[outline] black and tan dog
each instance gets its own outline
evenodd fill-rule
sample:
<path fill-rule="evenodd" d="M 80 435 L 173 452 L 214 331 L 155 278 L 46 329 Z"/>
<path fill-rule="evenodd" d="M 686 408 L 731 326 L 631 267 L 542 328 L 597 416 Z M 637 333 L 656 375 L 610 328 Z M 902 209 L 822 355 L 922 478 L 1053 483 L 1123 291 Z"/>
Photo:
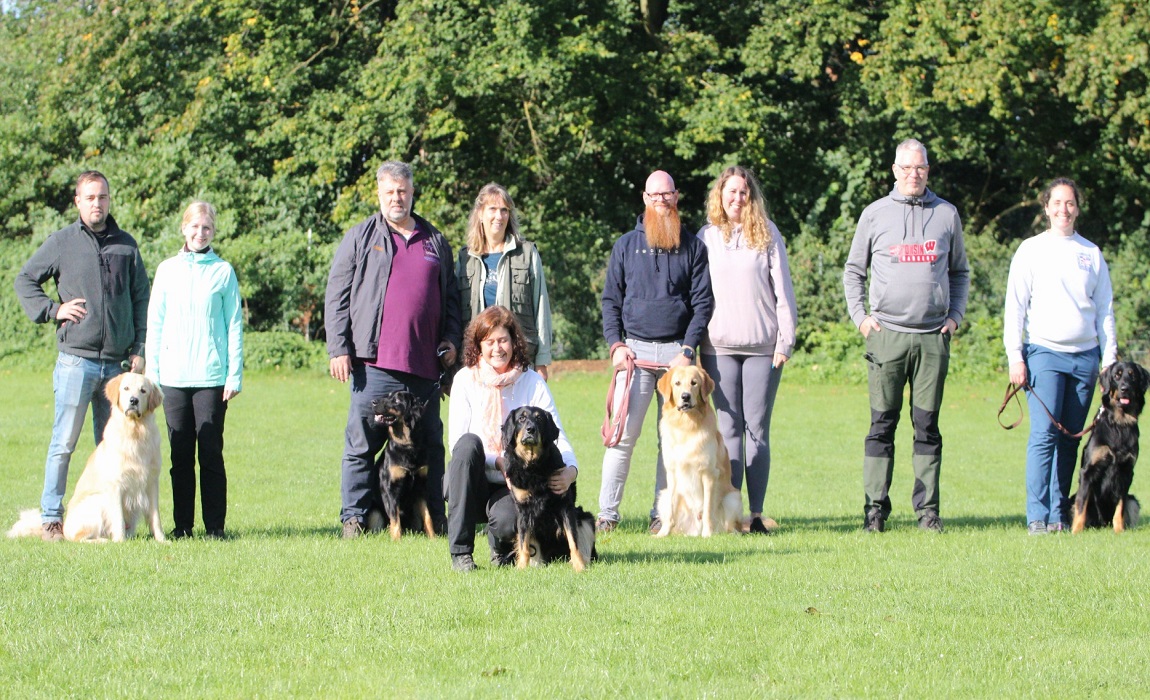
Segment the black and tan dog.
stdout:
<path fill-rule="evenodd" d="M 387 430 L 387 443 L 376 464 L 379 475 L 379 494 L 383 509 L 382 518 L 378 510 L 368 513 L 368 528 L 373 531 L 381 529 L 383 516 L 387 519 L 392 540 L 399 540 L 403 529 L 424 531 L 430 539 L 435 537 L 435 531 L 426 500 L 427 476 L 427 450 L 415 428 L 427 404 L 408 391 L 396 391 L 372 402 L 375 425 Z"/>
<path fill-rule="evenodd" d="M 1145 403 L 1145 394 L 1150 383 L 1150 373 L 1140 365 L 1130 362 L 1115 362 L 1103 372 L 1100 379 L 1102 388 L 1101 405 L 1094 428 L 1082 454 L 1078 492 L 1070 498 L 1073 502 L 1072 532 L 1077 533 L 1088 527 L 1112 527 L 1116 534 L 1136 525 L 1140 514 L 1139 502 L 1129 492 L 1139 451 L 1139 434 L 1138 419 Z"/>
<path fill-rule="evenodd" d="M 545 563 L 569 557 L 574 570 L 581 571 L 596 558 L 594 517 L 576 505 L 576 490 L 574 482 L 563 495 L 555 494 L 548 486 L 552 474 L 566 467 L 556 443 L 560 431 L 549 412 L 539 408 L 527 406 L 513 410 L 504 423 L 502 438 L 504 464 L 503 468 L 516 508 L 516 566 L 524 569 L 532 562 Z"/>

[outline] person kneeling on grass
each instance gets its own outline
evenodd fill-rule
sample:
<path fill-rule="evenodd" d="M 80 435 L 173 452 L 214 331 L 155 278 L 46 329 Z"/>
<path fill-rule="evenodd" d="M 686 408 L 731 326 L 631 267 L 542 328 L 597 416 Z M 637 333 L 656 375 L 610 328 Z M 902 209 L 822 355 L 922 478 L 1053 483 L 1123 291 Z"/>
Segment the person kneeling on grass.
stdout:
<path fill-rule="evenodd" d="M 550 486 L 557 495 L 566 492 L 577 477 L 578 469 L 572 446 L 564 431 L 552 396 L 544 379 L 529 367 L 526 339 L 514 315 L 504 306 L 492 306 L 477 315 L 465 331 L 463 342 L 463 368 L 455 377 L 450 400 L 448 432 L 452 453 L 447 469 L 448 536 L 453 569 L 464 573 L 476 569 L 473 557 L 476 523 L 486 522 L 492 563 L 500 567 L 512 562 L 516 517 L 515 506 L 501 469 L 502 425 L 511 411 L 522 406 L 534 406 L 550 413 L 559 429 L 558 447 L 566 467 L 552 478 Z"/>

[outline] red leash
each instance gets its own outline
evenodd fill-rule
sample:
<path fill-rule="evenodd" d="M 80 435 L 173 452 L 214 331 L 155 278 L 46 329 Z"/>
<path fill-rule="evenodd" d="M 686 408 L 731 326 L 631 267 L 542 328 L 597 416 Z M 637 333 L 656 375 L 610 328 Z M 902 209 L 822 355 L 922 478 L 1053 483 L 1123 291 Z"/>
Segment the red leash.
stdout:
<path fill-rule="evenodd" d="M 607 447 L 615 447 L 621 439 L 627 416 L 629 404 L 629 391 L 636 367 L 643 369 L 666 369 L 668 365 L 650 361 L 638 360 L 628 354 L 623 368 L 617 368 L 611 377 L 609 388 L 606 397 L 606 416 L 601 428 L 602 443 Z M 625 372 L 624 393 L 618 413 L 613 412 L 616 385 L 616 381 L 620 372 Z"/>

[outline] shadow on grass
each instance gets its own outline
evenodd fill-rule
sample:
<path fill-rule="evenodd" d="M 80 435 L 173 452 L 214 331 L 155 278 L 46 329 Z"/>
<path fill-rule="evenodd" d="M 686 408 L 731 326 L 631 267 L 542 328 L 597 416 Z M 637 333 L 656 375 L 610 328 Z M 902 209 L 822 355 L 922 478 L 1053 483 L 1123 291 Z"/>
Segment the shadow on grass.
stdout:
<path fill-rule="evenodd" d="M 780 521 L 779 536 L 792 531 L 817 530 L 846 533 L 861 532 L 863 525 L 863 517 L 861 513 L 855 516 L 788 517 Z M 943 520 L 946 531 L 962 529 L 986 530 L 995 529 L 1010 529 L 1024 526 L 1023 517 L 1016 515 L 982 516 L 963 516 L 947 517 L 943 515 Z M 912 514 L 892 516 L 886 523 L 887 531 L 917 529 L 917 521 Z"/>

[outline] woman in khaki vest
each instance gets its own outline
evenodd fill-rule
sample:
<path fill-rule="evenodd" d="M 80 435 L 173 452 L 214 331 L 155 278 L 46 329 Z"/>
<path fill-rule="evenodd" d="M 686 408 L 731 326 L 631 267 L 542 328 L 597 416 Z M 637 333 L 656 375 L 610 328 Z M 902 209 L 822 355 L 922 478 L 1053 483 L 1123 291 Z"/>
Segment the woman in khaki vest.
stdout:
<path fill-rule="evenodd" d="M 546 379 L 551 361 L 552 321 L 544 270 L 536 246 L 520 236 L 516 209 L 509 192 L 497 183 L 489 183 L 482 188 L 475 200 L 469 219 L 466 245 L 460 249 L 456 273 L 461 296 L 461 307 L 464 325 L 486 308 L 497 305 L 504 306 L 511 310 L 522 328 L 527 343 L 529 360 L 534 369 Z"/>

